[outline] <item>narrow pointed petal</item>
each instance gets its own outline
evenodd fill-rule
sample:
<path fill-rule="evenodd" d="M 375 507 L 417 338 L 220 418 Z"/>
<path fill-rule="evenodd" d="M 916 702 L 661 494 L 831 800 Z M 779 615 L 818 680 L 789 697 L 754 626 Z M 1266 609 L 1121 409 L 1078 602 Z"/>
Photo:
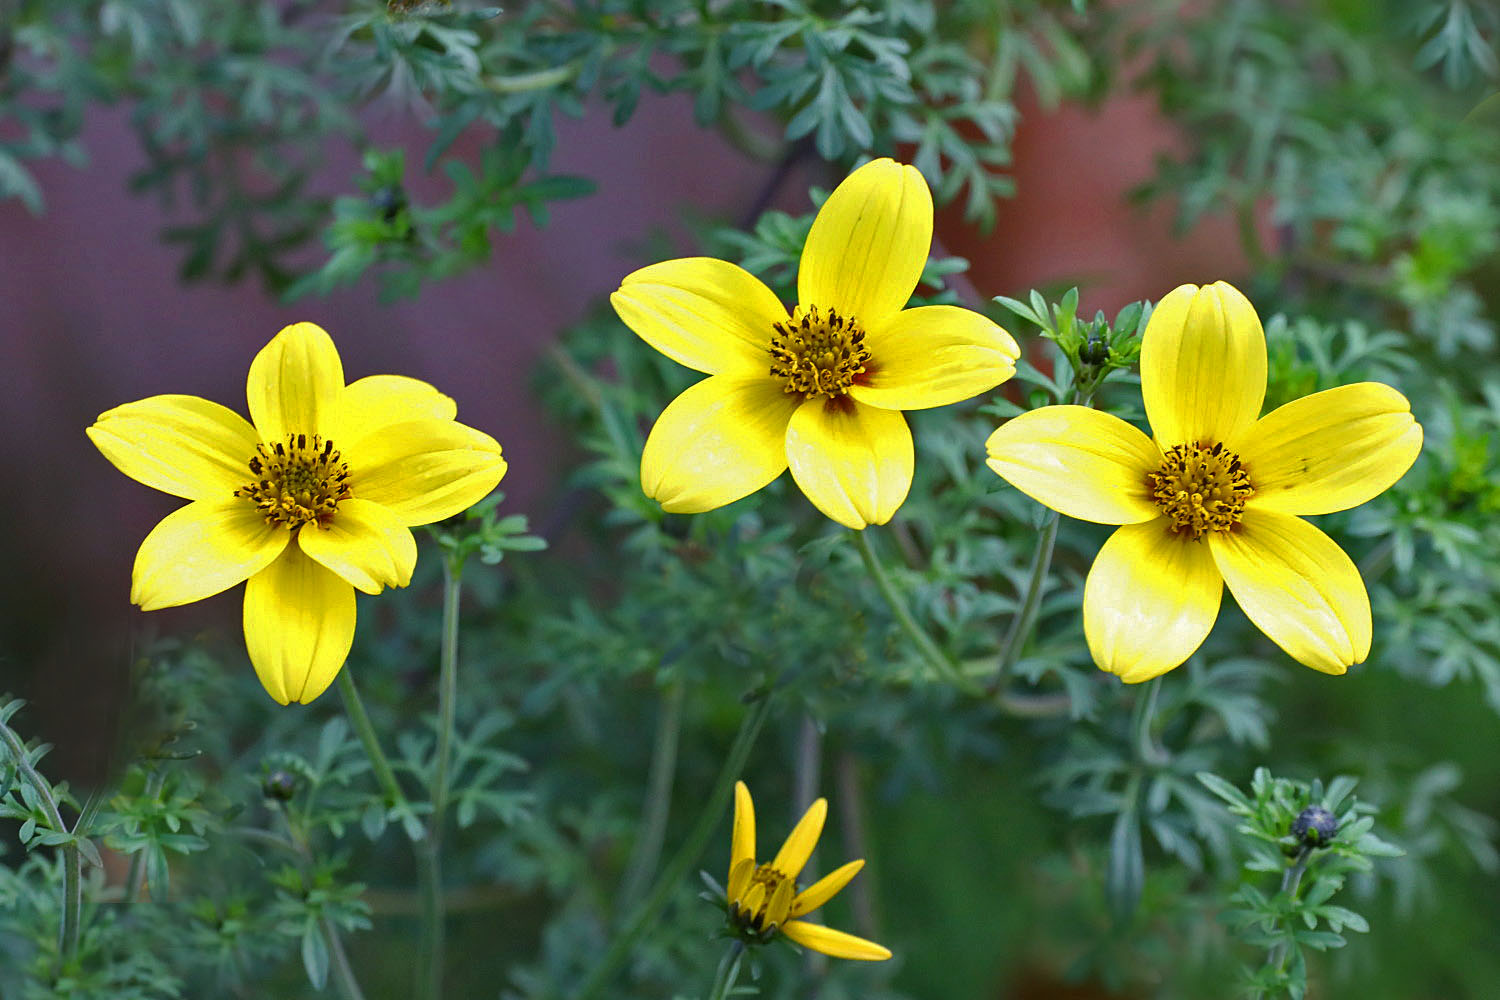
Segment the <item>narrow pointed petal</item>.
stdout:
<path fill-rule="evenodd" d="M 756 866 L 753 858 L 746 857 L 731 866 L 729 877 L 726 888 L 726 900 L 731 903 L 740 903 L 747 889 L 750 885 Z"/>
<path fill-rule="evenodd" d="M 867 331 L 865 345 L 872 356 L 866 372 L 850 390 L 850 396 L 863 403 L 885 409 L 911 410 L 947 405 L 991 390 L 1013 376 L 1020 349 L 1008 332 L 978 312 L 949 305 L 933 305 L 900 311 L 880 326 Z"/>
<path fill-rule="evenodd" d="M 864 865 L 864 860 L 855 860 L 842 866 L 819 880 L 796 896 L 791 905 L 789 916 L 793 918 L 800 917 L 820 907 L 831 899 L 848 884 Z"/>
<path fill-rule="evenodd" d="M 836 958 L 854 960 L 877 961 L 890 959 L 892 953 L 883 946 L 848 933 L 806 921 L 791 920 L 781 928 L 781 933 L 791 940 L 811 950 Z"/>
<path fill-rule="evenodd" d="M 762 922 L 767 927 L 778 927 L 785 922 L 795 895 L 795 886 L 793 881 L 789 879 L 779 882 L 768 900 L 765 915 Z"/>
<path fill-rule="evenodd" d="M 298 543 L 305 554 L 366 594 L 377 594 L 386 586 L 405 586 L 409 584 L 417 557 L 416 543 L 412 533 L 394 513 L 371 501 L 351 497 L 340 502 L 333 518 L 325 525 L 307 524 L 297 531 Z"/>
<path fill-rule="evenodd" d="M 1221 442 L 1236 437 L 1256 421 L 1263 403 L 1267 374 L 1267 358 L 1263 329 L 1252 305 L 1236 288 L 1222 281 L 1209 286 L 1180 285 L 1156 305 L 1143 336 L 1140 363 L 1142 390 L 1148 419 L 1158 445 L 1164 450 L 1183 443 Z"/>
<path fill-rule="evenodd" d="M 281 440 L 291 433 L 319 434 L 329 438 L 337 432 L 344 378 L 340 357 L 329 335 L 315 324 L 304 322 L 285 327 L 251 362 L 247 384 L 247 394 L 250 416 L 263 441 Z"/>
<path fill-rule="evenodd" d="M 1412 416 L 1407 399 L 1398 391 L 1381 383 L 1365 382 L 1334 388 L 1287 403 L 1261 418 L 1244 435 L 1242 443 L 1229 443 L 1240 456 L 1255 491 L 1249 503 L 1256 508 L 1289 514 L 1314 515 L 1344 510 L 1362 504 L 1385 491 L 1406 473 L 1422 450 L 1423 432 Z"/>
<path fill-rule="evenodd" d="M 852 317 L 867 330 L 880 325 L 906 305 L 918 283 L 930 251 L 933 231 L 933 206 L 930 192 L 922 175 L 915 168 L 884 158 L 871 161 L 850 174 L 823 203 L 811 228 L 800 263 L 798 281 L 799 305 L 831 309 Z"/>
<path fill-rule="evenodd" d="M 743 781 L 737 781 L 734 790 L 735 796 L 732 833 L 730 868 L 731 878 L 738 864 L 748 858 L 753 863 L 755 855 L 755 820 L 753 802 L 748 788 Z M 730 892 L 730 899 L 734 898 L 735 894 Z"/>
<path fill-rule="evenodd" d="M 638 270 L 627 276 L 619 289 L 611 295 L 611 303 L 624 323 L 651 346 L 684 366 L 709 374 L 765 375 L 770 365 L 769 347 L 775 324 L 789 320 L 786 308 L 760 280 L 735 264 L 711 258 L 698 257 L 665 261 Z"/>
<path fill-rule="evenodd" d="M 356 618 L 354 590 L 346 581 L 307 557 L 298 546 L 291 545 L 274 562 L 247 582 L 244 605 L 244 629 L 249 657 L 266 691 L 280 704 L 312 702 L 330 685 L 345 661 L 352 645 Z"/>
<path fill-rule="evenodd" d="M 190 500 L 228 497 L 250 478 L 248 462 L 254 455 L 258 439 L 255 429 L 242 417 L 222 405 L 190 395 L 159 395 L 113 408 L 101 414 L 85 433 L 106 458 L 126 475 L 150 487 Z"/>
<path fill-rule="evenodd" d="M 334 439 L 340 450 L 355 447 L 364 439 L 393 425 L 414 420 L 454 420 L 457 410 L 455 401 L 429 384 L 417 379 L 395 375 L 365 376 L 348 385 L 344 390 L 338 430 Z"/>
<path fill-rule="evenodd" d="M 785 392 L 780 384 L 763 376 L 743 377 L 722 375 L 710 377 L 688 388 L 669 404 L 653 426 L 644 448 L 641 464 L 642 491 L 670 513 L 699 513 L 720 507 L 758 491 L 786 469 L 786 430 L 801 398 Z"/>
<path fill-rule="evenodd" d="M 793 881 L 806 864 L 820 838 L 827 814 L 827 804 L 825 799 L 819 797 L 808 809 L 789 835 L 772 862 L 771 867 Z"/>
<path fill-rule="evenodd" d="M 408 527 L 431 523 L 461 512 L 488 495 L 499 483 L 507 468 L 498 443 L 487 434 L 451 420 L 425 419 L 390 425 L 343 454 L 350 470 L 349 485 L 352 495 L 384 506 Z"/>
<path fill-rule="evenodd" d="M 213 596 L 243 581 L 273 562 L 289 543 L 290 533 L 267 524 L 260 512 L 246 499 L 231 497 L 221 500 L 199 500 L 168 515 L 148 534 L 137 552 L 132 579 L 131 601 L 147 611 L 182 605 Z"/>
<path fill-rule="evenodd" d="M 1223 583 L 1207 543 L 1171 533 L 1167 517 L 1122 527 L 1115 532 L 1099 551 L 1086 580 L 1083 609 L 1086 640 L 1097 665 L 1130 684 L 1150 679 L 1182 664 L 1201 644 L 1211 630 L 1220 608 Z"/>
<path fill-rule="evenodd" d="M 1050 509 L 1078 519 L 1106 524 L 1132 524 L 1152 520 L 1162 513 L 1151 498 L 1145 476 L 1161 466 L 1162 454 L 1147 435 L 1114 415 L 1081 406 L 1047 406 L 1021 414 L 1000 426 L 987 440 L 988 466 L 1013 486 Z"/>
<path fill-rule="evenodd" d="M 793 413 L 786 435 L 786 454 L 792 474 L 801 490 L 820 511 L 838 523 L 854 529 L 888 522 L 907 497 L 914 473 L 914 449 L 911 433 L 900 411 L 880 409 L 845 399 L 808 399 Z"/>
<path fill-rule="evenodd" d="M 1236 532 L 1213 532 L 1209 537 L 1213 557 L 1228 587 L 1247 617 L 1292 658 L 1323 673 L 1344 674 L 1349 666 L 1365 661 L 1372 641 L 1371 611 L 1367 591 L 1353 562 L 1336 543 L 1318 528 L 1296 516 L 1248 508 Z"/>

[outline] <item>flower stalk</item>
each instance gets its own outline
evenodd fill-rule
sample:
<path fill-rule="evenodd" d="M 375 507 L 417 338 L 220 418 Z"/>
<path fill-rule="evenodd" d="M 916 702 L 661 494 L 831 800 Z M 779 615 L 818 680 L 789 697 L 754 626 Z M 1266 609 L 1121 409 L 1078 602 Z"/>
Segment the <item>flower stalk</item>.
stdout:
<path fill-rule="evenodd" d="M 347 717 L 360 740 L 377 781 L 385 794 L 387 807 L 406 806 L 406 800 L 387 757 L 381 747 L 378 738 L 354 681 L 350 668 L 339 672 L 337 681 Z"/>
<path fill-rule="evenodd" d="M 708 1000 L 727 1000 L 731 995 L 737 980 L 745 952 L 745 944 L 736 938 L 731 943 L 729 949 L 719 963 L 714 984 Z"/>

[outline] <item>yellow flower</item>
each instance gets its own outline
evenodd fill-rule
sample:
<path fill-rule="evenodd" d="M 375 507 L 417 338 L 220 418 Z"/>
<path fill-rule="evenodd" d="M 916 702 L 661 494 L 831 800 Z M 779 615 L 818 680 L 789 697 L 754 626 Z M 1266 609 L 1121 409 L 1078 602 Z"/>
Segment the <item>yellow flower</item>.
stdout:
<path fill-rule="evenodd" d="M 669 260 L 629 274 L 610 300 L 623 321 L 651 346 L 679 363 L 710 375 L 685 391 L 664 410 L 648 437 L 641 463 L 642 489 L 668 512 L 697 513 L 720 507 L 761 489 L 789 467 L 798 486 L 821 512 L 852 529 L 888 522 L 908 494 L 914 467 L 913 440 L 901 411 L 941 406 L 987 391 L 1012 376 L 1019 349 L 1010 334 L 977 312 L 949 305 L 904 309 L 918 283 L 932 243 L 933 213 L 930 191 L 917 169 L 880 158 L 856 170 L 830 195 L 814 221 L 800 262 L 797 305 L 791 315 L 763 283 L 735 264 L 704 257 Z"/>
<path fill-rule="evenodd" d="M 1131 683 L 1158 676 L 1185 661 L 1209 634 L 1218 613 L 1224 583 L 1250 620 L 1299 663 L 1336 675 L 1368 656 L 1372 630 L 1369 598 L 1356 566 L 1334 541 L 1300 516 L 1340 511 L 1365 502 L 1391 486 L 1409 469 L 1421 449 L 1422 431 L 1402 393 L 1371 381 L 1314 393 L 1261 416 L 1268 362 L 1263 330 L 1252 306 L 1238 290 L 1222 281 L 1204 288 L 1183 284 L 1157 304 L 1142 339 L 1141 386 L 1154 440 L 1117 417 L 1080 406 L 1050 406 L 1022 414 L 1003 425 L 988 439 L 989 466 L 1018 489 L 1058 512 L 1084 520 L 1121 526 L 1102 547 L 1086 580 L 1083 609 L 1086 639 L 1097 665 Z"/>
<path fill-rule="evenodd" d="M 799 919 L 832 899 L 863 868 L 863 860 L 851 861 L 799 892 L 795 880 L 812 853 L 821 834 L 827 811 L 826 799 L 818 798 L 796 825 L 773 860 L 758 866 L 755 860 L 755 820 L 752 800 L 746 784 L 736 781 L 730 867 L 726 894 L 731 925 L 740 936 L 754 942 L 767 942 L 778 932 L 800 945 L 833 957 L 873 961 L 891 958 L 891 951 L 878 944 L 825 926 Z"/>
<path fill-rule="evenodd" d="M 354 588 L 370 594 L 409 583 L 417 557 L 411 528 L 461 512 L 493 490 L 507 469 L 499 446 L 491 437 L 455 421 L 455 402 L 426 383 L 400 376 L 370 376 L 346 385 L 339 355 L 327 332 L 308 322 L 284 328 L 255 358 L 249 370 L 247 393 L 251 423 L 217 403 L 189 395 L 159 395 L 103 412 L 86 433 L 107 459 L 132 479 L 192 502 L 163 519 L 144 539 L 135 561 L 131 600 L 146 611 L 195 602 L 245 581 L 244 627 L 249 656 L 265 689 L 278 703 L 311 702 L 328 687 L 349 654 L 355 626 Z"/>

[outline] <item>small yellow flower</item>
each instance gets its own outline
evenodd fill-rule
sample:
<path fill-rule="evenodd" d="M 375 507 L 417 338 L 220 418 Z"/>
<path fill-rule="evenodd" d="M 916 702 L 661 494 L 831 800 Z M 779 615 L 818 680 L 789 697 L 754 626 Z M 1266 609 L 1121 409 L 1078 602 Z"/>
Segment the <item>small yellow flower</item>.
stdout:
<path fill-rule="evenodd" d="M 251 423 L 217 403 L 189 395 L 159 395 L 103 412 L 86 433 L 108 460 L 132 479 L 192 502 L 163 519 L 144 539 L 134 563 L 131 601 L 148 611 L 206 599 L 245 580 L 244 627 L 248 652 L 263 686 L 278 703 L 311 702 L 334 680 L 352 644 L 356 616 L 354 589 L 372 594 L 409 583 L 418 553 L 410 528 L 459 513 L 495 489 L 507 466 L 494 439 L 457 422 L 455 402 L 424 382 L 401 376 L 370 376 L 345 386 L 341 358 L 327 333 L 309 322 L 284 328 L 255 358 L 249 370 L 247 393 Z"/>
<path fill-rule="evenodd" d="M 1299 516 L 1336 512 L 1366 502 L 1402 478 L 1421 450 L 1422 432 L 1401 392 L 1369 381 L 1315 393 L 1260 416 L 1268 371 L 1264 333 L 1252 305 L 1233 287 L 1220 281 L 1209 287 L 1182 285 L 1157 304 L 1143 336 L 1140 367 L 1145 409 L 1155 440 L 1115 416 L 1079 406 L 1050 406 L 1025 413 L 1002 425 L 988 440 L 988 463 L 995 472 L 1040 503 L 1073 518 L 1121 526 L 1102 547 L 1085 583 L 1083 611 L 1087 642 L 1097 665 L 1131 683 L 1150 679 L 1181 664 L 1197 649 L 1215 624 L 1225 583 L 1248 618 L 1293 658 L 1324 673 L 1341 674 L 1368 656 L 1372 631 L 1369 597 L 1354 563 L 1327 535 Z"/>
<path fill-rule="evenodd" d="M 707 257 L 669 260 L 629 274 L 610 300 L 623 321 L 651 346 L 679 363 L 710 375 L 685 391 L 664 410 L 648 437 L 641 463 L 642 489 L 668 512 L 699 514 L 757 492 L 789 467 L 798 486 L 821 512 L 852 529 L 888 522 L 908 494 L 915 468 L 912 436 L 901 411 L 952 404 L 993 388 L 1013 375 L 1019 347 L 1007 332 L 977 312 L 946 304 L 905 309 L 927 261 L 934 226 L 930 191 L 917 169 L 880 158 L 856 170 L 830 195 L 814 221 L 800 262 L 797 306 L 791 314 L 764 284 L 737 265 Z"/>
<path fill-rule="evenodd" d="M 800 919 L 834 897 L 863 868 L 863 859 L 847 863 L 800 892 L 795 881 L 813 851 L 822 831 L 828 808 L 825 798 L 816 800 L 793 829 L 772 862 L 756 865 L 755 820 L 752 799 L 744 782 L 736 782 L 730 866 L 726 895 L 731 926 L 742 937 L 755 942 L 767 942 L 778 932 L 804 947 L 838 958 L 875 961 L 889 959 L 892 953 L 882 946 L 856 936 Z"/>

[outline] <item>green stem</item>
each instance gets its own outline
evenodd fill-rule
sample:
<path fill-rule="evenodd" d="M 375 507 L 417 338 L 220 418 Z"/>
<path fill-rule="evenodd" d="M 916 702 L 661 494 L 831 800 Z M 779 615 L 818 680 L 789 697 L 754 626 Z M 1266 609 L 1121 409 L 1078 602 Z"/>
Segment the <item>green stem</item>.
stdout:
<path fill-rule="evenodd" d="M 560 66 L 537 70 L 525 73 L 485 78 L 483 82 L 487 89 L 496 94 L 516 94 L 551 88 L 567 82 L 578 75 L 583 63 L 578 59 Z"/>
<path fill-rule="evenodd" d="M 681 726 L 685 687 L 680 680 L 673 680 L 662 693 L 656 736 L 649 770 L 648 787 L 640 829 L 620 890 L 620 904 L 626 906 L 643 893 L 658 864 L 669 816 Z"/>
<path fill-rule="evenodd" d="M 982 694 L 976 683 L 961 672 L 960 668 L 939 647 L 933 638 L 915 619 L 894 586 L 875 553 L 866 531 L 854 531 L 856 544 L 866 568 L 896 619 L 928 664 L 962 690 L 970 694 Z"/>
<path fill-rule="evenodd" d="M 377 781 L 385 793 L 387 807 L 406 805 L 406 800 L 389 762 L 380 746 L 378 738 L 353 679 L 351 669 L 347 664 L 338 674 L 339 691 L 348 717 L 363 746 Z"/>
<path fill-rule="evenodd" d="M 331 960 L 331 969 L 347 1000 L 366 1000 L 343 946 L 337 926 L 327 915 L 319 917 L 319 925 L 329 949 Z M 292 850 L 299 860 L 299 867 L 305 880 L 309 877 L 314 861 L 311 846 L 303 830 L 294 820 L 290 811 L 277 810 L 281 813 L 288 836 L 284 841 L 268 831 L 252 831 L 263 836 L 254 838 L 263 842 L 268 841 Z M 251 830 L 247 828 L 239 831 L 243 837 Z"/>
<path fill-rule="evenodd" d="M 1312 848 L 1305 845 L 1300 848 L 1292 866 L 1284 871 L 1280 888 L 1282 893 L 1289 893 L 1294 901 L 1303 875 L 1305 871 Z M 1272 945 L 1268 951 L 1265 966 L 1279 972 L 1286 956 L 1286 939 Z"/>
<path fill-rule="evenodd" d="M 694 826 L 676 853 L 663 869 L 650 893 L 615 936 L 604 955 L 575 994 L 572 1000 L 592 1000 L 600 995 L 621 963 L 627 958 L 636 940 L 658 917 L 690 868 L 700 857 L 708 840 L 720 822 L 728 804 L 733 783 L 740 775 L 758 734 L 769 712 L 772 700 L 768 693 L 761 693 L 753 707 L 746 713 L 714 785 Z"/>
<path fill-rule="evenodd" d="M 432 808 L 425 841 L 418 853 L 419 873 L 424 901 L 420 956 L 417 968 L 417 996 L 437 1000 L 442 997 L 445 921 L 442 879 L 441 850 L 449 793 L 449 767 L 455 723 L 457 692 L 457 650 L 463 557 L 450 555 L 443 561 L 443 616 L 438 694 L 438 726 L 431 794 Z"/>
<path fill-rule="evenodd" d="M 999 693 L 1007 683 L 1009 673 L 1033 630 L 1040 608 L 1044 583 L 1049 573 L 1061 516 L 1056 511 L 1050 511 L 1038 537 L 1021 603 L 1002 642 L 996 669 L 988 690 L 993 695 Z"/>
<path fill-rule="evenodd" d="M 144 863 L 145 851 L 136 851 L 132 856 L 127 876 L 122 904 L 128 908 L 138 898 L 144 883 Z M 153 801 L 159 796 L 165 776 L 160 767 L 155 767 L 148 773 L 145 786 L 145 797 Z"/>
<path fill-rule="evenodd" d="M 76 841 L 70 840 L 58 845 L 63 864 L 63 882 L 57 970 L 59 974 L 77 953 L 81 924 L 81 857 Z M 62 835 L 72 833 L 63 820 L 51 786 L 34 768 L 23 740 L 6 723 L 0 722 L 0 737 L 14 762 L 17 771 L 32 786 L 51 830 Z"/>
<path fill-rule="evenodd" d="M 745 950 L 744 943 L 736 938 L 731 944 L 725 955 L 718 965 L 714 984 L 708 1000 L 726 1000 L 735 986 L 742 963 Z"/>
<path fill-rule="evenodd" d="M 1136 699 L 1132 722 L 1132 733 L 1138 758 L 1145 763 L 1158 765 L 1166 762 L 1168 754 L 1155 740 L 1153 731 L 1154 717 L 1159 697 L 1163 677 L 1159 675 L 1147 682 L 1146 690 Z"/>

